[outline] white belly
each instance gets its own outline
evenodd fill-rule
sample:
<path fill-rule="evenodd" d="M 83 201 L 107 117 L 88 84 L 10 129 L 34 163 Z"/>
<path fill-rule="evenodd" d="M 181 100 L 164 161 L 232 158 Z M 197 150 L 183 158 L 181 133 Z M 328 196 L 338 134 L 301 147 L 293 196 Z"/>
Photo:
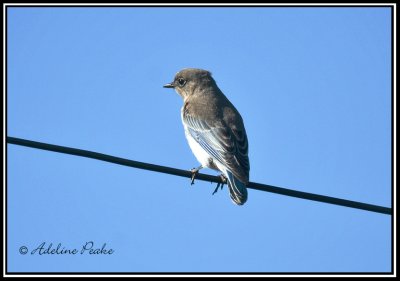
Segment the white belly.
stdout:
<path fill-rule="evenodd" d="M 209 167 L 210 160 L 211 156 L 202 148 L 190 134 L 187 129 L 184 123 L 185 134 L 186 138 L 188 141 L 188 143 L 193 153 L 197 159 L 203 167 Z"/>
<path fill-rule="evenodd" d="M 200 163 L 203 167 L 209 167 L 210 160 L 211 156 L 203 149 L 191 135 L 188 130 L 183 120 L 183 111 L 184 107 L 182 107 L 181 112 L 181 117 L 182 123 L 184 128 L 185 136 L 192 151 L 196 158 Z"/>

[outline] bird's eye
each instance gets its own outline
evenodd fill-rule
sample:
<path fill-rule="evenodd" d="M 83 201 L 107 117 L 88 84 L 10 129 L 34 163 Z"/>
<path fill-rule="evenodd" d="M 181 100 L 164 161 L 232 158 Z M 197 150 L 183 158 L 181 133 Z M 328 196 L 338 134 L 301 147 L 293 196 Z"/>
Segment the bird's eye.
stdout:
<path fill-rule="evenodd" d="M 186 84 L 186 80 L 182 78 L 179 78 L 178 81 L 179 86 L 181 86 L 181 87 L 185 85 Z"/>

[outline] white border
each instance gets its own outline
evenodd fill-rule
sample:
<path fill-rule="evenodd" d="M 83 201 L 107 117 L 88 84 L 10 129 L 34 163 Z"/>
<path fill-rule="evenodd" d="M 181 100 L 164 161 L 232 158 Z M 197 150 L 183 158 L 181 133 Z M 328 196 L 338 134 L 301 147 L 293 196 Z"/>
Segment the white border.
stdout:
<path fill-rule="evenodd" d="M 89 3 L 79 3 L 75 4 L 63 3 L 3 3 L 3 277 L 164 277 L 213 277 L 293 277 L 297 276 L 302 277 L 315 277 L 315 278 L 332 276 L 335 277 L 390 277 L 397 276 L 397 240 L 396 242 L 397 233 L 396 229 L 397 225 L 396 221 L 397 217 L 396 212 L 396 155 L 396 99 L 397 87 L 396 83 L 397 71 L 397 55 L 396 48 L 397 30 L 396 28 L 397 24 L 396 3 L 369 3 L 365 4 L 359 3 L 343 3 L 339 4 L 333 3 L 308 3 L 304 4 L 294 3 L 286 3 L 282 4 L 278 3 L 265 4 L 253 3 L 237 3 L 233 4 L 221 3 L 160 3 L 137 3 L 133 4 L 115 3 L 103 3 L 99 4 Z M 393 259 L 394 268 L 393 269 L 393 274 L 341 274 L 300 274 L 302 275 L 290 274 L 244 274 L 200 274 L 160 274 L 113 274 L 50 274 L 40 275 L 18 274 L 6 275 L 6 241 L 5 210 L 6 192 L 6 163 L 6 120 L 6 65 L 6 10 L 7 6 L 72 6 L 133 6 L 197 6 L 224 6 L 228 7 L 235 6 L 263 6 L 267 7 L 272 6 L 358 6 L 392 6 L 393 10 L 393 82 L 393 159 L 393 198 L 394 206 L 392 206 L 393 212 L 393 243 L 392 248 L 394 252 Z"/>

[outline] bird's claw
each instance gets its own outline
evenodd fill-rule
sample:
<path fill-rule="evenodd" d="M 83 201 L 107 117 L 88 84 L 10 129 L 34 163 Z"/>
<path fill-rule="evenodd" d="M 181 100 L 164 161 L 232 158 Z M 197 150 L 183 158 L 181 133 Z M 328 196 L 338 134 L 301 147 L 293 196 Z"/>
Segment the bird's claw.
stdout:
<path fill-rule="evenodd" d="M 219 187 L 222 191 L 224 184 L 226 184 L 227 180 L 225 176 L 222 174 L 220 175 L 222 182 L 223 183 L 218 182 L 220 183 L 217 183 L 217 185 L 213 193 L 211 194 L 214 195 L 218 190 Z"/>
<path fill-rule="evenodd" d="M 215 189 L 212 194 L 213 196 L 218 190 L 218 188 L 221 188 L 222 191 L 224 184 L 225 183 L 218 183 Z"/>
<path fill-rule="evenodd" d="M 191 185 L 195 184 L 194 183 L 195 178 L 198 173 L 200 169 L 198 168 L 194 168 L 192 169 L 191 170 L 192 175 L 191 178 Z"/>

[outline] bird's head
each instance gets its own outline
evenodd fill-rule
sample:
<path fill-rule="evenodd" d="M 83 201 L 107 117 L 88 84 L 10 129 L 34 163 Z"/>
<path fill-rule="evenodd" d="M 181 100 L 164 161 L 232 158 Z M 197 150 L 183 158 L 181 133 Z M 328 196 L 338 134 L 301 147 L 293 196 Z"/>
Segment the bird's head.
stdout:
<path fill-rule="evenodd" d="M 201 92 L 210 86 L 215 85 L 215 82 L 211 75 L 210 71 L 200 69 L 192 68 L 187 68 L 178 72 L 175 76 L 174 81 L 163 86 L 165 88 L 174 88 L 176 91 L 184 100 L 190 96 Z"/>

